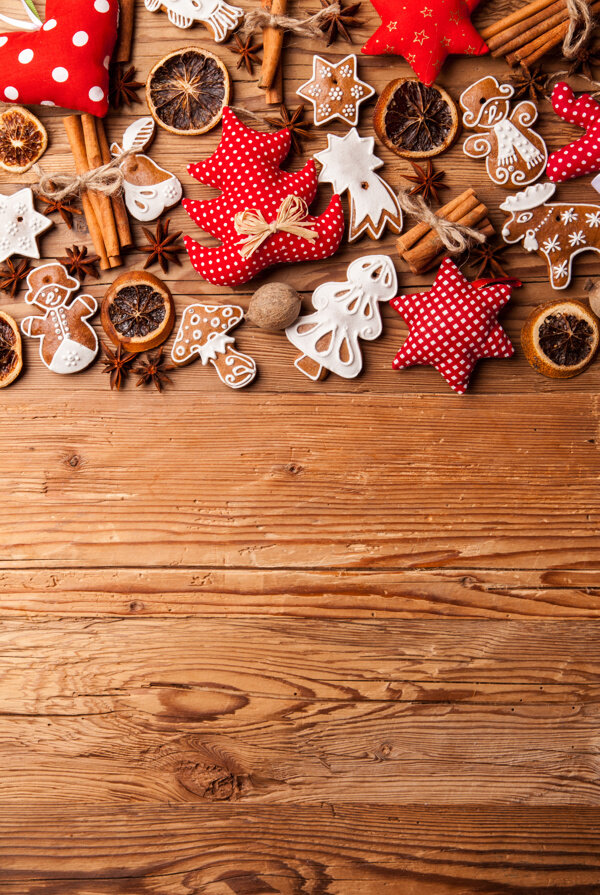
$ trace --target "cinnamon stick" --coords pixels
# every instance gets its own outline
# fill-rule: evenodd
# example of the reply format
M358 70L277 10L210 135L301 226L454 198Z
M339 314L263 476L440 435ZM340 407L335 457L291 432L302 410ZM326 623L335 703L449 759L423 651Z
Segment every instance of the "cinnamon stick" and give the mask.
M113 54L113 62L128 62L131 57L135 15L135 0L120 0L119 36L116 48Z
M89 170L85 148L81 118L77 114L63 118L63 123L74 160L76 173L81 175ZM81 197L83 211L96 254L100 257L100 266L102 270L110 270L110 264L106 250L101 228L89 192L85 191Z
M280 58L280 60L272 86L265 91L265 101L267 105L281 105L283 102L283 66Z
M111 201L119 242L121 248L127 248L133 246L133 241L128 214L123 195L120 193L112 196ZM111 161L111 157L109 145L103 119L97 119L96 126L102 159L102 164L107 164Z
M477 229L485 236L487 240L491 239L496 233L495 228L488 218L486 218L478 225ZM428 266L427 270L431 269L440 265L444 258L448 256L448 251L445 249L437 255ZM425 272L422 269L419 273Z
M506 61L512 66L520 64L531 66L548 52L560 43L564 38L568 30L570 22L569 17L562 23L557 25L520 48L513 53L506 55ZM600 0L596 0L590 7L590 11L593 13L600 11Z
M412 249L403 253L401 257L408 265L413 273L421 273L431 268L435 262L435 258L444 251L448 254L440 237L434 230L423 239ZM476 227L488 216L488 208L482 202L455 221L466 227Z
M503 31L489 42L488 47L494 57L502 56L526 44L530 41L568 18L568 12L564 0L557 0L554 4L531 19Z
M480 32L482 38L487 42L496 35L515 25L528 19L539 12L544 10L552 4L555 0L536 0L524 6L488 27Z
M437 212L438 216L454 222L459 219L455 215L458 208L464 209L459 212L459 216L465 212L465 208L471 209L476 206L479 202L473 189L469 188L442 207ZM398 238L396 243L398 252L402 255L414 246L424 237L432 231L427 223L419 223Z
M115 267L121 265L120 252L120 246L110 197L100 192L93 192L97 199L97 213L104 237L105 244L111 267ZM98 140L95 117L86 112L82 117L82 125L88 165L89 170L93 170L102 166L102 157Z
M258 86L263 89L271 88L273 84L281 57L284 33L280 28L269 27L263 28L263 58L260 78ZM261 0L261 5L273 15L285 15L287 11L287 0Z

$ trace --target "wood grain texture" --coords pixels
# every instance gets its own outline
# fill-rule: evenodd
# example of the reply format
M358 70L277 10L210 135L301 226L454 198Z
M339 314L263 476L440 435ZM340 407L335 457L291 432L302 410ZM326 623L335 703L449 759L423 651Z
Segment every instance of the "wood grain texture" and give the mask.
M533 373L518 345L521 326L533 307L552 298L541 259L512 246L505 254L507 273L525 281L502 317L517 350L513 360L480 362L467 397L455 397L430 367L394 373L390 363L407 330L401 318L385 306L383 338L364 345L365 373L353 381L309 382L292 367L295 351L284 338L243 325L236 332L239 347L259 363L257 383L237 394L220 386L212 370L195 364L177 373L174 387L162 395L133 387L111 394L99 363L77 377L52 377L40 363L35 343L26 344L26 372L1 398L0 485L0 893L6 895L580 895L600 892L599 790L600 640L599 363L571 381L553 382ZM301 289L305 310L317 284L343 278L349 261L369 252L389 252L406 293L429 287L434 275L412 276L387 236L376 244L365 238L323 264L282 266L233 291L197 279L187 261L167 274L179 314L192 300L234 301L246 308L253 289L279 279ZM190 43L216 50L203 28L180 32L137 0L133 62L142 81L159 56ZM355 46L286 39L284 90L288 108L300 103L294 90L310 76L313 51L335 60L356 51L379 21L369 3L363 0ZM209 156L221 137L219 128L199 138L174 138L159 130L150 154L180 178L190 199L214 195L187 175L186 164ZM473 184L499 230L503 193L487 180L483 163L463 157L460 141L434 164L445 171L449 198ZM439 81L455 96L485 73L507 76L502 60L450 58ZM215 48L233 74L233 105L269 115L262 95L226 45ZM71 161L58 110L42 109L51 140L43 169L69 171ZM379 92L390 78L411 74L402 59L359 57L359 74ZM81 219L72 234L60 222L40 240L44 260L61 256L72 243L91 245ZM539 128L552 151L579 134L541 102ZM376 143L386 180L399 187L411 166ZM600 262L584 254L567 294L581 299ZM108 138L115 141L146 108L144 103L108 116ZM586 178L560 186L560 201L597 201ZM514 8L512 0L482 4L475 21L485 25ZM171 227L210 243L178 208ZM314 128L305 155L324 149L328 128ZM85 285L99 299L121 268ZM19 321L27 312L22 297L1 305ZM369 135L374 99L361 110L360 133ZM126 268L141 267L145 256L132 249ZM0 191L13 192L19 185L3 172ZM3 12L20 14L20 0L4 0ZM323 209L330 190L326 186L314 208Z

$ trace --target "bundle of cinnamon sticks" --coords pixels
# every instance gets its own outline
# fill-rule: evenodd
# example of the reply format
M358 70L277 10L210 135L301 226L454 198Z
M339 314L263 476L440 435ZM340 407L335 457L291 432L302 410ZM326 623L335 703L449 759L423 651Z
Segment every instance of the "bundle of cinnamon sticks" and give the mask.
M421 274L440 264L449 253L438 234L425 223L419 223L398 238L397 249L402 259L406 262L413 273ZM488 208L480 202L473 189L470 188L437 211L437 215L451 222L477 229L488 238L494 235L495 231L488 217Z
M547 53L563 41L570 23L566 0L535 0L480 32L494 57L505 56L508 63L512 66L520 64L530 67ZM600 11L600 0L587 0L592 15Z
M107 196L102 193L88 190L82 196L82 207L96 254L100 257L100 268L104 270L121 266L121 250L133 244L126 206L122 195ZM88 114L70 116L63 119L66 132L74 159L76 174L81 175L111 162L109 146L102 120Z
M263 59L261 69L261 75L258 86L265 90L265 100L267 105L281 104L283 100L283 85L282 54L284 33L281 29L268 26L263 29ZM261 6L273 15L285 15L287 11L287 0L261 0Z

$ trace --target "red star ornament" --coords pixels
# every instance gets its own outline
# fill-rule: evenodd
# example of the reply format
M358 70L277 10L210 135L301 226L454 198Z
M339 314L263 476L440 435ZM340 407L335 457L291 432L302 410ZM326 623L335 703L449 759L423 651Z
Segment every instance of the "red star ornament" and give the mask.
M430 365L436 368L454 391L462 395L467 389L472 371L479 359L492 357L507 358L514 354L514 349L507 335L497 320L498 313L510 299L513 287L522 285L519 281L510 279L501 280L485 279L469 283L451 259L447 258L442 263L435 281L429 292L397 297L390 302L409 326L409 335L393 361L393 369L401 369L420 364Z
M434 83L448 54L452 53L482 56L489 49L470 21L470 16L481 0L407 0L402 4L395 0L371 0L383 23L362 48L362 53L370 55L401 55L407 60L420 80L426 84Z

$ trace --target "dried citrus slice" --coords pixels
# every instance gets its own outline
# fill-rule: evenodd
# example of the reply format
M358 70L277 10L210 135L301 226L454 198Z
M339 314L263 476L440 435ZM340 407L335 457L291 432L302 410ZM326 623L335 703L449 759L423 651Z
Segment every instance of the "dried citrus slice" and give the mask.
M15 174L22 174L31 168L42 156L48 145L48 138L46 130L38 119L25 108L18 106L6 108L0 115L0 168Z
M10 385L19 375L23 366L22 342L18 327L14 319L5 312L0 311L0 389Z
M121 345L129 352L135 353L153 349L166 341L172 331L175 319L175 311L173 299L169 289L160 279L145 271L132 271L119 276L107 291L101 307L101 321L108 338L116 345Z
M559 300L537 308L529 316L522 330L521 341L527 360L537 371L550 378L570 378L579 374L590 364L598 347L600 336L600 331L597 318L583 303L575 300Z
M379 138L391 151L404 158L426 158L435 156L443 152L452 144L458 133L459 119L456 105L447 92L436 85L428 86L414 78L401 78L392 81L385 87L376 105L374 113L374 127Z
M230 79L226 67L216 55L198 47L187 47L170 53L154 65L148 77L146 88L148 106L153 117L160 126L172 133L190 135L198 135L206 132L217 125L222 116L223 108L229 103L230 89Z

